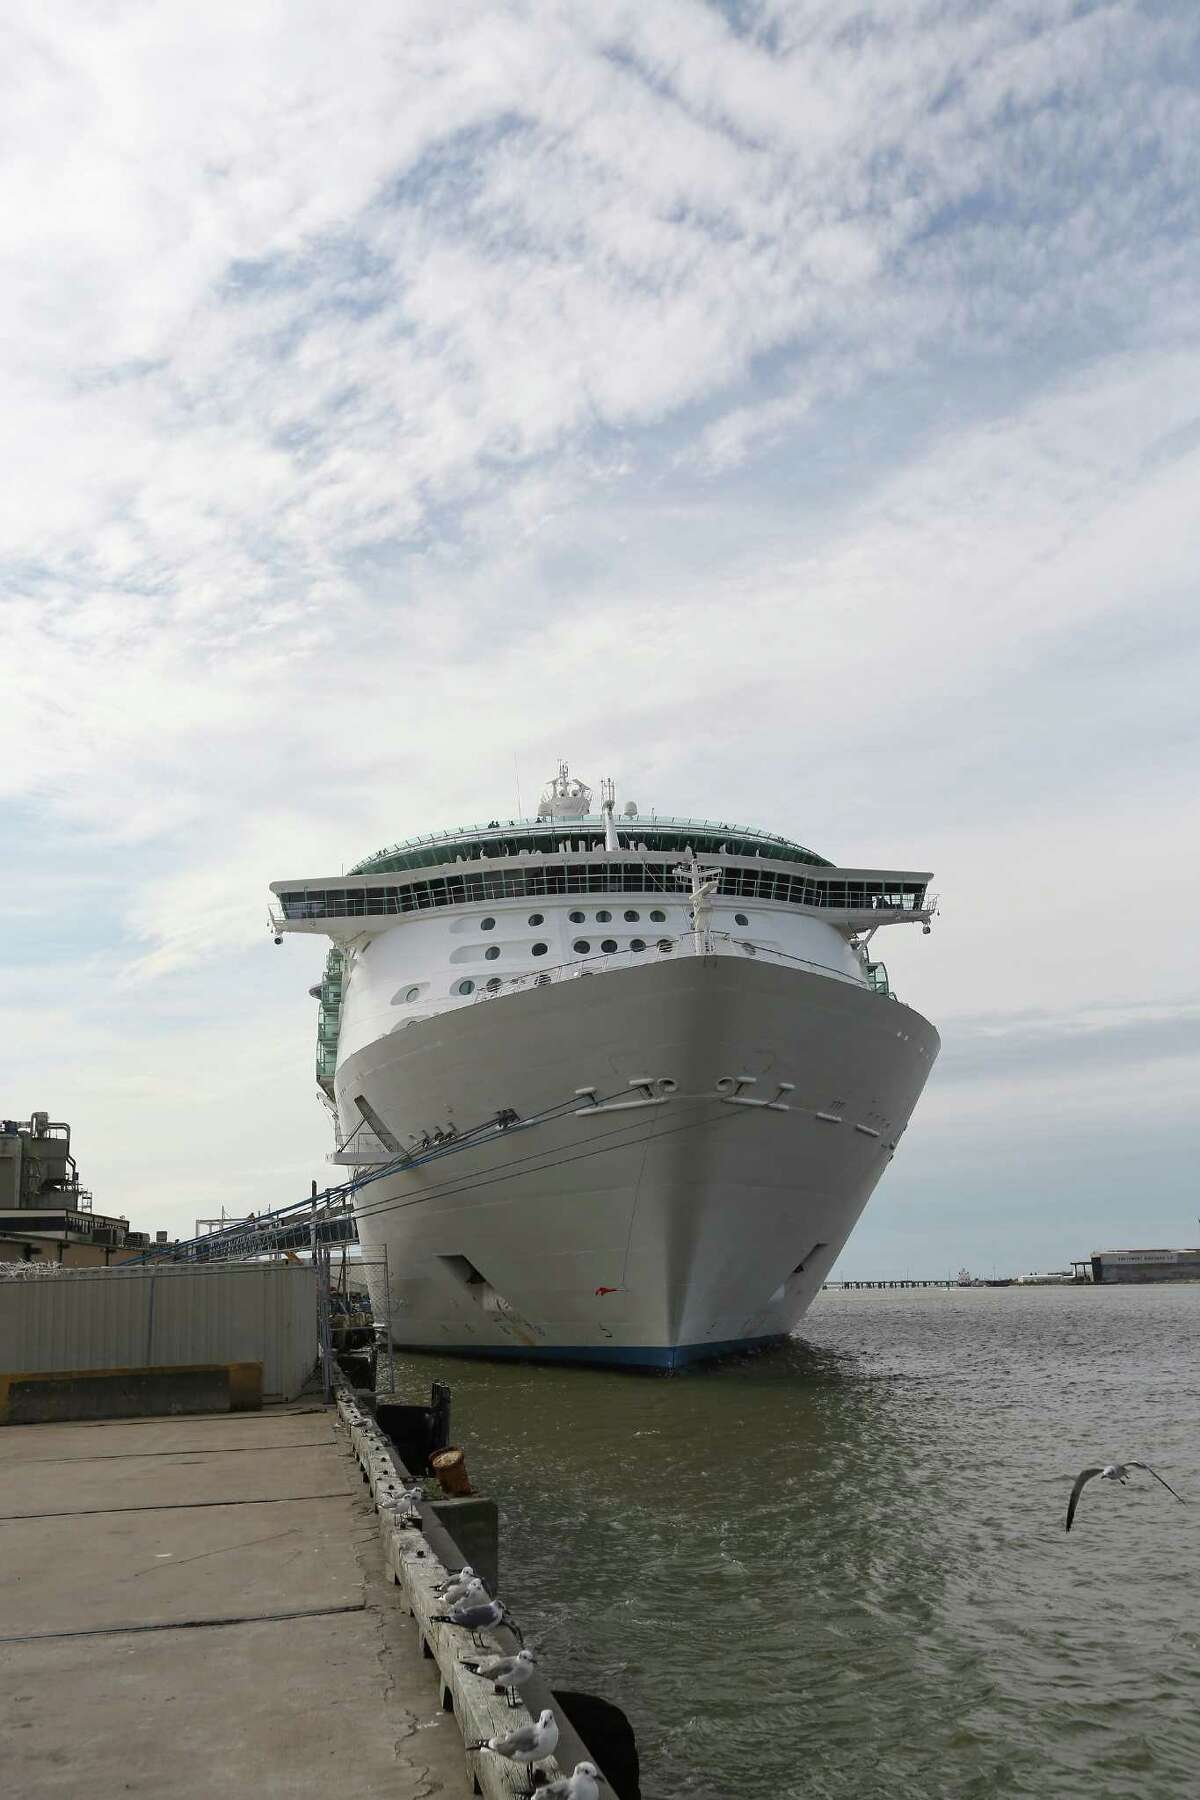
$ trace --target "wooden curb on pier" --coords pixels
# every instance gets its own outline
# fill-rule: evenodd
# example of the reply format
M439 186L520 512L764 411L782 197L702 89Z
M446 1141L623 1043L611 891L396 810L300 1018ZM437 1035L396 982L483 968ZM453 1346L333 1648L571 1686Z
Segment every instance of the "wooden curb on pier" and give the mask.
M494 1691L493 1685L464 1669L461 1659L479 1660L469 1632L434 1620L446 1607L437 1590L461 1565L449 1569L434 1552L430 1538L440 1538L448 1550L453 1545L430 1504L421 1505L422 1526L398 1523L387 1510L389 1501L398 1500L411 1478L377 1423L359 1407L350 1391L339 1386L336 1398L339 1414L377 1509L386 1564L416 1622L424 1653L437 1662L444 1710L453 1711L466 1744L508 1733L532 1720L546 1706L554 1712L560 1729L559 1756L548 1758L537 1766L549 1780L570 1772L577 1760L594 1759L555 1702L544 1679L536 1673L523 1688L533 1711L523 1701L514 1707ZM476 1791L490 1800L528 1800L529 1770L489 1752L466 1752ZM499 1653L508 1654L520 1647L515 1634L503 1625L482 1634Z

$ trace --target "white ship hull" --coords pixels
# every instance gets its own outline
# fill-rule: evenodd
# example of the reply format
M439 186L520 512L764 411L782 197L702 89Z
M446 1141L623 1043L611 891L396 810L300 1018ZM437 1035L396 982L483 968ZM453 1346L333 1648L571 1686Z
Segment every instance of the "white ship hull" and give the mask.
M535 1357L667 1368L778 1338L794 1329L830 1270L888 1162L938 1053L938 1035L922 1016L855 983L739 954L682 955L549 984L441 1013L375 1039L338 1062L335 1096L347 1133L362 1119L358 1096L399 1134L469 1129L509 1109L522 1121L480 1143L364 1186L356 1202L363 1246L387 1248L394 1343L446 1352ZM594 1088L599 1107L573 1099L580 1088Z

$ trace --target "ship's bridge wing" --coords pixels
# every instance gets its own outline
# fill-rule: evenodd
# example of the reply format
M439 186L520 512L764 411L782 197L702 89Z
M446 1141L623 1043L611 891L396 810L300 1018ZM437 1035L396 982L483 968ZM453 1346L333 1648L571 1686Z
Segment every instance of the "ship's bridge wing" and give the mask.
M270 914L271 930L324 934L341 941L387 928L406 915L512 899L535 900L558 896L686 896L687 886L677 855L644 848L607 852L590 849L553 854L531 851L447 861L439 865L272 882L276 903ZM705 868L720 872L714 896L780 904L814 914L848 931L870 930L888 923L927 922L934 909L928 872L841 868L822 863L800 864L774 855L710 852L700 857Z

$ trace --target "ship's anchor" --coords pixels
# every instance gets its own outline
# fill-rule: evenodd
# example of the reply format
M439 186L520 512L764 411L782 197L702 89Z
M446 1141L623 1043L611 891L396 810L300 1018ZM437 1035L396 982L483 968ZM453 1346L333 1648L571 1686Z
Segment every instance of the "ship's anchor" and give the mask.
M665 1105L676 1092L678 1085L672 1078L634 1078L626 1084L632 1091L629 1098L598 1100L595 1085L575 1089L575 1096L581 1103L575 1110L575 1117L629 1110L635 1110Z
M777 1091L771 1101L742 1093L743 1089L757 1085L757 1078L745 1075L720 1077L715 1084L717 1093L725 1103L746 1107L784 1112L791 1110L783 1096L793 1093L795 1084L788 1082L777 1082Z

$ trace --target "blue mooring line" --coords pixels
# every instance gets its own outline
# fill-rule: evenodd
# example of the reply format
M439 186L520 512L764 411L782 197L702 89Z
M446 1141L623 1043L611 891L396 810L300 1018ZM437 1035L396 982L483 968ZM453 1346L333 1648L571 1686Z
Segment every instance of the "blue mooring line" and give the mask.
M302 1200L247 1221L234 1222L225 1230L150 1248L121 1265L126 1268L142 1264L177 1260L218 1261L222 1247L253 1255L256 1247L264 1250L294 1247L279 1240L284 1234L298 1246L307 1241L315 1222L319 1241L329 1242L328 1226L345 1221L354 1228L353 1212L348 1207L330 1217L330 1209L338 1199L349 1201L360 1189L401 1170L418 1168L465 1149L475 1148L489 1136L506 1137L532 1128L578 1103L573 1097L526 1121L502 1109L497 1115L441 1144L432 1144L420 1153L403 1153L361 1175ZM333 1241L350 1241L353 1231Z

